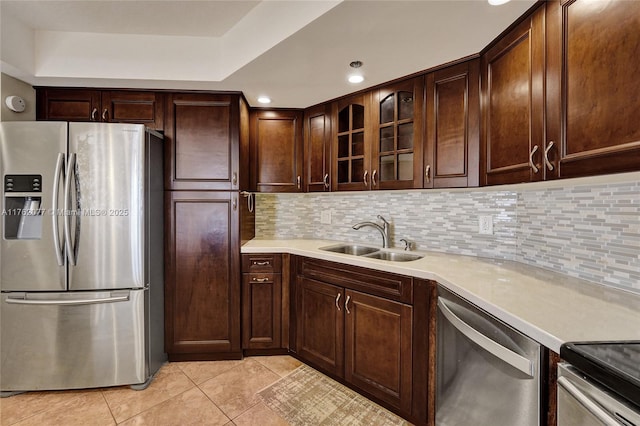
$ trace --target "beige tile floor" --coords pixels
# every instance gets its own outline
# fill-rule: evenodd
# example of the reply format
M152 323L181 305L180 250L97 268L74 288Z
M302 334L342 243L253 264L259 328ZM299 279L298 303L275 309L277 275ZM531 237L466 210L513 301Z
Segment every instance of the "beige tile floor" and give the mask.
M143 391L136 391L123 387L76 391L30 392L0 400L0 417L2 426L17 425L59 426L86 425L156 425L160 426L183 425L248 425L273 426L288 425L285 421L259 401L256 392L273 383L300 366L300 362L289 356L272 356L268 357L251 357L236 361L170 363L163 366L149 387Z

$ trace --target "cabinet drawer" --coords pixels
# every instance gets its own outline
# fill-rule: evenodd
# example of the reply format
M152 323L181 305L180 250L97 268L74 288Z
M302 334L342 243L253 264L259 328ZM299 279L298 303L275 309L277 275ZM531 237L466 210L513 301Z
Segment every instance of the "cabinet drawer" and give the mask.
M413 281L411 277L375 270L333 262L309 258L298 258L297 273L307 278L313 278L323 282L356 290L409 304L413 303Z
M281 254L244 254L242 257L242 269L244 273L265 272L272 272L277 273L281 272Z

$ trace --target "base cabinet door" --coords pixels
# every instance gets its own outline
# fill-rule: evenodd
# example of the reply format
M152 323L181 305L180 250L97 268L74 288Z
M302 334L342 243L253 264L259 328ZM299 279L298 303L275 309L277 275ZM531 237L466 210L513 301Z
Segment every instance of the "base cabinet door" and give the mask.
M411 412L412 376L412 306L355 291L345 290L345 380L405 412Z
M344 299L344 292L342 288L304 277L298 277L297 286L297 328L296 345L299 356L322 368L326 371L339 377L343 377L344 341L344 318L341 304Z
M167 196L168 208L167 233L168 237L165 291L165 329L166 349L170 360L202 360L226 357L241 356L240 321L240 258L238 242L238 216L233 204L237 194L221 192L174 191Z
M268 273L251 273L243 274L243 286L242 290L243 296L243 349L275 349L281 347L281 307L282 295L281 274Z

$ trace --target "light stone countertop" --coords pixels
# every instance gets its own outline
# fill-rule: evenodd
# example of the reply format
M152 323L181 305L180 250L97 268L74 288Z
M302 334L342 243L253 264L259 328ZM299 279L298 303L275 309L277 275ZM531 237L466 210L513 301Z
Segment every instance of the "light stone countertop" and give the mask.
M337 241L315 240L257 240L253 239L240 248L242 253L286 253L331 261L436 281L445 287L557 353L564 342L579 341L618 340L640 340L640 295L622 290L599 285L557 273L515 262L441 253L411 251L425 256L421 259L409 262L392 262L324 251L318 248L342 243Z

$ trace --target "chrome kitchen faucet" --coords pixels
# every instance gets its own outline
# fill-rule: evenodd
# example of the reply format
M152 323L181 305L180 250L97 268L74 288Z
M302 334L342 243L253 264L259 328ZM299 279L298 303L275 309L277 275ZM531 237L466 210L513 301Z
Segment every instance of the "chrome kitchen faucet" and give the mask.
M376 223L368 221L362 222L355 224L352 228L357 231L363 227L372 227L376 229L381 233L383 240L383 248L389 248L389 222L385 218L380 215L376 215L378 219L382 220L383 223L382 227Z

